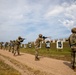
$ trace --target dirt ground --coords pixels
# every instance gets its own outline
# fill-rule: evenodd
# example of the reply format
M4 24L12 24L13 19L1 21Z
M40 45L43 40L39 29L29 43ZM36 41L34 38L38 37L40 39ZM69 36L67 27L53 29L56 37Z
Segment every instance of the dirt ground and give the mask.
M40 55L40 60L38 61L33 60L35 59L35 56L30 54L25 53L21 53L21 55L17 56L13 56L13 54L12 53L5 50L0 50L0 54L11 58L23 64L27 65L27 66L32 68L32 69L41 71L42 72L46 72L47 74L48 75L76 75L76 72L73 71L71 67L71 63L67 61L64 61L50 58L45 57L41 57ZM7 59L0 56L0 58L5 59L3 60L7 61L7 62L10 66L11 63L6 60ZM31 75L29 72L28 74L26 70L26 73L20 73L23 75ZM17 68L13 65L12 66L21 72L22 72L24 71Z

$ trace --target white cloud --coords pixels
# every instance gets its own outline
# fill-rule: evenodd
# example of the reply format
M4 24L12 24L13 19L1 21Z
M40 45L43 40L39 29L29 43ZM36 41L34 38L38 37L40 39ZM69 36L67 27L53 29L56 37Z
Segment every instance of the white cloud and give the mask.
M53 9L48 11L45 15L45 17L57 16L58 15L64 11L64 8L61 6L55 6Z
M69 29L72 29L70 28L74 27L74 21L72 20L65 20L60 22L62 23L62 24Z
M59 36L60 31L61 33L61 29L62 28L61 25L63 25L68 28L69 27L74 26L75 22L75 17L76 13L75 15L75 10L74 10L76 6L73 3L70 7L69 5L69 1L67 4L65 1L64 5L62 2L61 4L61 0L56 0L58 1L54 0L53 1L51 0L33 0L35 1L31 0L6 0L8 1L4 0L0 0L0 37L1 35L0 40L2 40L2 39L6 41L6 40L15 39L19 36L21 35L23 37L27 38L27 41L31 41L36 39L39 33L41 33L46 36L48 35L48 36L50 35L54 37L52 38L56 37L55 38ZM66 17L72 18L71 20L67 20L69 19ZM60 19L61 23L57 21L59 20L57 19ZM54 28L55 30L53 33ZM62 19L63 17L64 19L64 20ZM32 38L29 37L33 36L32 37ZM4 38L7 37L7 39ZM73 10L73 14L72 12ZM60 28L58 27L61 27L61 28ZM62 30L64 30L63 28Z
M74 28L72 27L76 27L76 13L75 15L76 11L76 4L74 3L70 4L65 2L60 5L57 5L53 7L51 8L53 9L49 8L44 16L46 20L47 19L48 21L52 20L53 18L58 18L63 25L69 29ZM57 21L58 21L58 20L57 19ZM52 18L52 19L51 19L51 18Z
M64 12L62 12L64 16L58 20L64 25L64 26L70 30L71 28L76 27L76 13L75 15L76 11L76 4L74 3L73 3L70 5L67 4L67 8L65 3L65 5L66 9L65 7Z
M66 8L66 12L65 13L66 17L71 17L72 19L76 19L76 13L75 15L76 9L76 4L72 4L72 5Z

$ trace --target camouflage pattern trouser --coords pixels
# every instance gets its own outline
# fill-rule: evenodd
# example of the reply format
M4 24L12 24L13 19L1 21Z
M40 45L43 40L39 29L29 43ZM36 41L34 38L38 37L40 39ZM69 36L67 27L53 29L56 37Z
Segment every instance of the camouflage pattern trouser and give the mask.
M8 47L6 46L5 45L4 50L8 50Z
M15 56L17 52L18 56L20 53L19 49L19 45L15 45L14 50L14 54Z
M9 46L9 52L11 52L11 46Z
M38 59L39 54L39 50L40 48L35 46L35 59Z
M2 46L0 46L0 49L2 49Z
M71 52L71 56L72 68L74 69L76 66L76 47L75 47L71 49L72 51Z
M12 52L13 54L15 49L13 45L11 48L11 49Z

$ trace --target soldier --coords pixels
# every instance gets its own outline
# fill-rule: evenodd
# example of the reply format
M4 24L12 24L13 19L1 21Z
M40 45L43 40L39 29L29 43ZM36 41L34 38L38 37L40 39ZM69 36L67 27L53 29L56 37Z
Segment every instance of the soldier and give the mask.
M5 50L7 50L8 46L8 42L5 42L4 47Z
M1 50L3 47L4 42L1 42Z
M76 53L76 28L73 28L71 31L72 33L69 38L69 44L71 49L71 53L72 63L72 68L75 69L76 65L75 55Z
M1 48L1 41L0 43L0 50Z
M11 43L12 48L11 46L12 52L13 53L14 53L15 45L15 41L14 39Z
M3 47L4 42L0 42L0 49L4 48Z
M38 58L39 53L40 43L46 39L47 38L49 37L45 37L41 34L38 35L40 36L36 39L35 44L35 60L39 60L39 56Z
M9 49L9 53L11 51L12 41L11 39L10 42L8 43Z
M21 42L25 41L23 40L25 39L19 36L17 40L15 41L15 45L14 50L15 48L14 52L14 56L16 53L16 51L18 55L20 55L19 46L20 48Z
M0 50L1 48L1 41L0 43Z

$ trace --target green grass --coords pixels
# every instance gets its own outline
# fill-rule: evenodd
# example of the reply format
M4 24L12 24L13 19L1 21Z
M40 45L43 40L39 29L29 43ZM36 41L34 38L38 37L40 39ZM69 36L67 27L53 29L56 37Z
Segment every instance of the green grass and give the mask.
M63 51L59 50L57 52L56 45L55 43L51 43L51 47L49 51L47 51L46 47L45 49L45 44L42 44L42 47L39 51L39 55L42 56L53 58L64 60L70 61L71 57L71 53L70 48L68 42L67 42L63 44L64 48L63 46ZM29 47L25 48L21 48L20 51L25 53L29 53L34 55L35 53L35 49L33 45L32 44L32 48L27 48Z
M0 75L22 75L20 73L5 63L4 62L1 58L0 61Z

